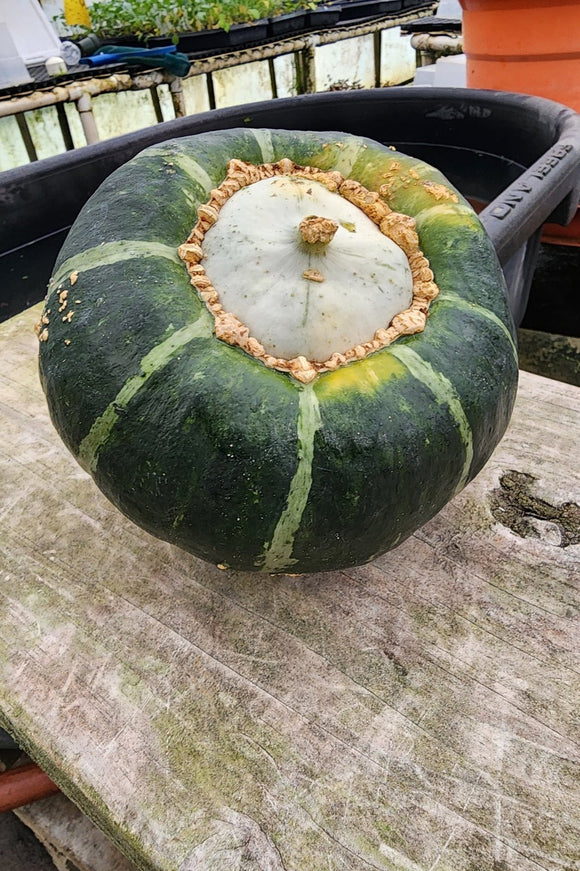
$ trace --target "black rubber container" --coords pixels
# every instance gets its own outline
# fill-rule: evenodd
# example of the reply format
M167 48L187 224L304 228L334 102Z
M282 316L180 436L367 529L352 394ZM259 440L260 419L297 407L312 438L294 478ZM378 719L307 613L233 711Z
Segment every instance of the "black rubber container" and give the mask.
M324 93L244 105L183 118L2 173L0 177L0 217L2 229L0 259L0 318L5 318L42 299L59 247L84 202L112 171L147 146L169 138L238 126L294 129L335 130L367 136L425 160L438 167L463 194L482 209L481 218L504 267L513 315L519 324L524 316L538 249L541 227L547 220L566 225L576 212L580 193L580 116L567 107L539 98L491 91L402 87L388 89Z

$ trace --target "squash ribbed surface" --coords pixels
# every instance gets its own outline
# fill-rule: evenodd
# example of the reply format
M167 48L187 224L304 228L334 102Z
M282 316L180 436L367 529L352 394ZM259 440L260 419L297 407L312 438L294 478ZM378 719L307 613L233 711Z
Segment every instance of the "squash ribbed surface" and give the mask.
M508 425L517 386L517 357L502 273L492 247L475 214L436 169L368 140L337 133L231 130L184 138L149 148L113 174L85 205L60 253L45 304L45 334L40 344L40 372L52 419L68 447L118 508L146 530L216 564L243 570L273 572L312 572L363 564L398 544L434 515L481 470ZM440 292L431 304L425 329L304 384L215 337L213 320L176 252L196 223L196 209L223 180L232 157L260 165L288 158L298 164L337 171L383 194L391 207L415 218L422 251L429 260Z

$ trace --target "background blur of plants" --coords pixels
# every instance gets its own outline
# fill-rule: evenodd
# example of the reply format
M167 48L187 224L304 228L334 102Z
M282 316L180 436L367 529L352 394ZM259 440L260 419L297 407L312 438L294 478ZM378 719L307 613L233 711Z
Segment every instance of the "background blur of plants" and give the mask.
M316 6L312 0L98 0L90 6L91 28L78 28L79 32L93 32L102 37L136 36L142 38L153 36L174 36L179 33L216 28L228 30L233 24L250 22Z

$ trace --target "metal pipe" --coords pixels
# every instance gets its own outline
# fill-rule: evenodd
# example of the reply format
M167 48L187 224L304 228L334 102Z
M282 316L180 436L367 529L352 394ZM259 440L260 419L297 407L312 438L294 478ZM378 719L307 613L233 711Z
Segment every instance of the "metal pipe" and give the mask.
M304 84L307 93L313 93L317 91L316 72L316 47L319 43L319 34L310 34L305 39L305 45L303 50L304 68L303 66L304 76Z
M251 49L247 49L198 60L192 60L187 78L255 61L307 50L311 52L314 45L326 45L408 23L411 18L410 14L379 19L352 27L336 28L299 38L282 41ZM109 92L144 89L162 83L171 83L173 77L166 73L155 71L133 75L126 73L119 73L103 78L95 77L65 86L58 86L48 91L38 91L23 97L0 100L0 118L64 102L77 102L84 93L92 97ZM412 14L415 19L432 15L435 3Z
M32 763L20 766L0 774L0 813L8 811L58 792L59 788L42 770L38 765Z
M256 61L271 61L276 57L295 53L297 77L303 85L298 91L316 92L315 49L317 45L326 45L368 34L379 34L375 41L375 68L380 69L380 33L384 28L393 28L409 22L410 18L422 18L432 14L437 6L432 2L428 7L402 15L377 19L352 26L346 26L318 32L249 49L238 50L221 55L192 61L187 78L206 74L210 107L215 107L210 73ZM103 93L148 89L162 83L169 84L176 117L183 117L187 112L181 80L160 69L148 72L135 74L119 73L100 78L94 77L64 86L57 86L48 91L38 91L25 96L0 101L0 118L20 114L45 107L70 102L76 103L87 144L97 143L100 139L92 111L91 98ZM65 140L66 147L70 148L70 142ZM269 63L271 73L274 66Z
M91 96L84 91L76 102L78 112L87 144L94 144L100 141L100 138L92 110L92 101Z
M178 77L173 77L169 84L170 93L176 118L185 117L187 113L184 93L183 88L182 79Z
M294 53L299 54L313 44L311 37L316 37L316 45L327 45L361 36L372 34L379 30L389 29L409 23L411 19L416 20L433 14L435 3L428 7L407 15L377 19L356 26L336 28L257 47L230 52L205 58L191 60L191 66L187 78L252 62Z
M439 54L444 53L462 53L463 49L463 41L462 34L444 34L422 33L416 33L411 36L411 46L417 51L433 53Z
M0 118L53 105L64 102L76 102L85 94L91 97L106 93L147 88L161 83L167 80L165 76L157 71L153 72L132 77L128 74L120 73L103 78L93 78L85 80L80 83L72 83L65 87L56 87L49 91L38 91L26 96L4 100L0 100Z

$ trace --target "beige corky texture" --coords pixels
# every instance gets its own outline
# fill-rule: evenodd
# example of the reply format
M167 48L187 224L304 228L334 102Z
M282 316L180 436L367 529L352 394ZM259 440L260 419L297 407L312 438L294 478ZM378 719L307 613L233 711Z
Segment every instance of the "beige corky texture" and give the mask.
M271 368L288 373L302 383L309 383L320 374L366 356L385 347L401 336L414 334L424 329L430 303L439 292L427 259L421 251L414 218L391 210L378 193L367 189L354 179L347 179L337 171L325 171L309 166L301 166L285 158L276 163L255 165L238 159L229 161L225 180L212 192L209 201L198 207L198 220L189 237L178 249L179 256L186 264L192 283L214 317L216 336L227 343L239 347ZM319 182L332 192L336 192L361 210L390 239L403 250L408 259L413 281L413 297L410 307L396 315L389 324L380 324L371 340L357 345L342 353L337 351L323 362L308 360L303 356L287 359L270 355L235 314L224 310L217 290L209 279L201 262L204 258L203 241L205 234L218 220L220 209L230 197L247 185L279 175L290 175ZM336 223L331 219L311 215L306 242L327 244L332 238L331 225ZM316 269L302 276L319 283L324 278Z

